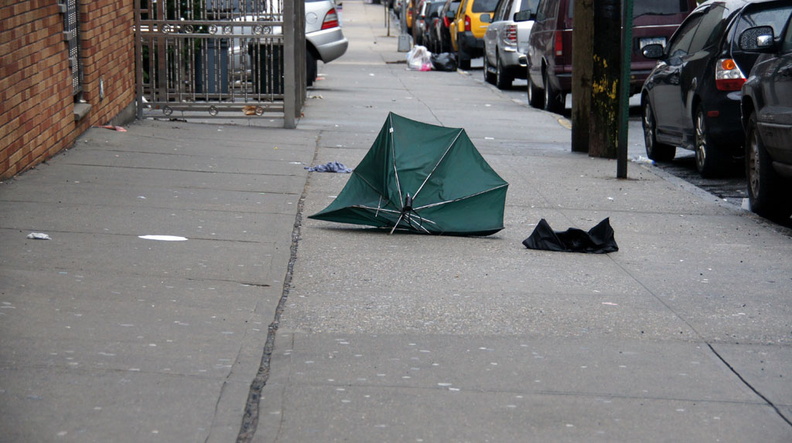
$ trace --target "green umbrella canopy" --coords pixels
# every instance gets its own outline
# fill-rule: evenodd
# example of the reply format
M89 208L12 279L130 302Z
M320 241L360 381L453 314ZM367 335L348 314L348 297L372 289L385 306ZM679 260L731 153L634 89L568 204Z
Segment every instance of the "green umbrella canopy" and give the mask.
M485 161L463 129L449 128L418 122L389 112L385 123L369 151L353 172L343 190L328 207L308 218L337 222L395 229L404 229L419 233L469 235L488 235L503 229L504 204L508 185Z

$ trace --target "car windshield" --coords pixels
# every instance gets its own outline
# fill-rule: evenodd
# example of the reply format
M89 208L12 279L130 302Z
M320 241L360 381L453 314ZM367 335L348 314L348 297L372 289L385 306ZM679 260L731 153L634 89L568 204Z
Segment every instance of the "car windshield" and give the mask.
M472 12L477 13L493 12L497 6L498 0L474 0L472 8Z

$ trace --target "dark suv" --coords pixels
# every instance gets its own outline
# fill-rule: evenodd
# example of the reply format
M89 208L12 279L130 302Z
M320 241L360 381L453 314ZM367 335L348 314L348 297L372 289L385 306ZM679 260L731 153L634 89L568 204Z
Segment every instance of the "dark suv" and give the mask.
M654 161L669 161L674 158L677 146L695 151L697 169L703 178L732 173L743 159L743 142L745 137L740 118L741 89L759 54L740 50L737 38L746 28L763 25L771 26L777 35L781 34L792 7L790 0L713 0L702 4L682 23L665 49L657 45L649 45L644 48L645 55L660 60L646 81L641 95L644 135L647 155Z
M571 91L573 11L574 0L541 0L536 14L535 21L529 37L528 54L528 96L530 105L536 108L543 108L552 112L559 112L564 110L565 95ZM656 63L642 56L641 50L646 44L657 43L664 44L682 21L696 6L696 0L634 0L633 21L633 39L631 89L632 93L637 93L646 77Z
M785 29L779 38L772 26L751 27L742 33L740 39L740 47L744 50L763 53L756 62L747 81L742 88L742 118L746 133L745 150L749 200L752 212L771 218L788 219L792 211L792 19L788 19ZM787 15L792 16L792 10Z

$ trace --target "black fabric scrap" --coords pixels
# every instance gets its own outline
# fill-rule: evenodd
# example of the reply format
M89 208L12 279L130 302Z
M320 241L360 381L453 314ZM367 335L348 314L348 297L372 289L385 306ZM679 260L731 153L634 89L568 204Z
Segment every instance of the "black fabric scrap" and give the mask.
M606 218L587 232L576 228L570 228L566 231L554 231L545 219L541 219L531 235L521 243L531 249L567 252L598 253L606 253L619 251L614 236L614 232L609 222L609 218Z

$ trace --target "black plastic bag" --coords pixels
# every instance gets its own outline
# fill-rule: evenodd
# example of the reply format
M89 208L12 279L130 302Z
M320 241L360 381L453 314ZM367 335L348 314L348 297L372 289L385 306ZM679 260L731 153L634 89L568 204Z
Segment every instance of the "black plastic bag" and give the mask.
M431 60L434 70L441 71L457 71L457 65L456 54L448 52L443 52L445 53L434 54L434 52L431 56Z
M570 228L566 231L553 231L545 219L541 219L531 235L521 243L530 249L569 252L598 253L606 253L619 251L614 236L614 232L609 223L609 218L606 218L587 232L576 228Z

